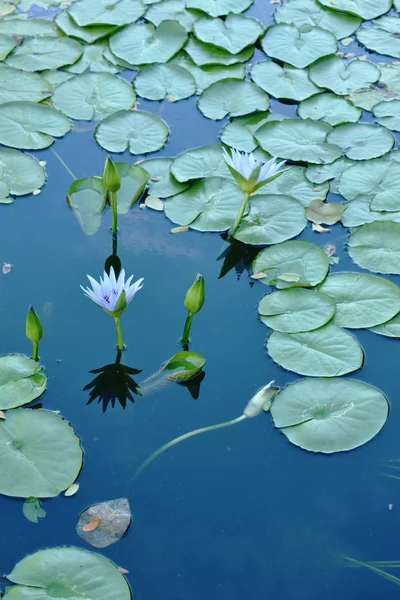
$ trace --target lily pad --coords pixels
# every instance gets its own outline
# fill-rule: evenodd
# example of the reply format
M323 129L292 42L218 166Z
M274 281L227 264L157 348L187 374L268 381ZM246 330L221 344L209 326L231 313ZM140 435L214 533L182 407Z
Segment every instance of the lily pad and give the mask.
M320 247L315 244L301 240L288 241L267 248L258 254L251 267L254 274L261 273L265 273L265 277L258 280L267 285L273 285L281 289L295 287L313 287L324 280L329 270L329 260L325 252ZM293 282L288 282L278 277L288 273L297 274L297 281Z
M41 149L50 146L54 141L54 137L63 137L71 128L71 123L62 113L48 106L29 102L9 102L0 105L0 143L8 146L25 149Z
M337 12L330 10L333 6L326 8L320 4L315 0L287 0L283 3L278 5L274 13L274 18L277 23L282 23L295 24L299 27L306 25L317 26L333 33L339 39L347 37L356 31L361 23L361 19L353 15Z
M201 354L190 351L179 351L162 366L162 370L166 372L165 378L171 381L178 382L182 382L187 381L196 375L199 374L206 363L206 359Z
M323 59L309 68L309 74L310 78L317 86L330 89L337 95L346 95L361 89L368 88L372 84L378 81L380 74L379 69L372 63L368 61L362 61L358 59L353 60L347 63L338 56Z
M258 194L250 197L248 213L243 218L234 236L237 239L245 243L256 245L276 244L297 236L304 230L307 224L307 219L304 207L294 199L288 196L280 195Z
M391 150L395 143L395 139L391 132L385 128L376 125L363 123L356 124L344 124L337 127L327 136L327 141L341 147L345 155L352 160L364 160L379 157Z
M291 334L274 331L270 336L267 345L268 353L273 360L285 369L303 375L318 377L334 377L355 371L361 367L364 359L363 350L354 337L333 323L329 323L318 329L308 332Z
M145 8L141 0L77 0L69 7L68 12L75 22L80 26L105 25L116 25L120 26L129 24L140 18L145 13Z
M313 330L325 325L333 316L335 312L335 302L325 294L311 290L296 288L284 290L274 292L265 296L261 301L258 308L259 315L262 322L269 327L277 331L288 333L295 333Z
M318 87L310 81L307 71L303 69L299 69L286 65L282 67L270 60L267 60L256 63L251 69L251 77L256 84L274 97L299 101L318 93L320 91Z
M80 514L78 523L76 529L77 533L84 541L97 548L104 548L120 540L130 527L132 519L128 498L119 498L91 506ZM85 532L83 527L94 519L98 519L99 523L95 530Z
M134 80L135 91L142 97L152 100L161 100L165 98L176 100L187 98L196 93L196 83L194 77L184 68L175 64L154 64L145 67L139 71Z
M52 98L53 105L69 117L78 120L101 120L119 110L131 108L136 99L132 86L122 79L106 73L87 73L68 80L60 85L55 91Z
M56 36L58 32L55 24L52 20L34 18L30 19L18 18L13 18L0 21L0 33L4 33L13 36L50 36Z
M41 76L35 73L31 73L3 65L0 69L0 103L19 101L39 102L52 95L52 89L48 82Z
M382 17L379 19L374 21L376 27L362 27L357 31L356 36L358 41L370 50L380 53L380 54L392 56L398 58L400 57L400 41L399 37L400 29L399 25L400 21L399 17L390 15Z
M357 108L345 99L330 93L317 94L303 101L299 104L298 111L299 116L304 119L312 119L317 121L322 120L333 126L348 122L357 122L361 116L362 112L361 109Z
M313 200L307 208L306 213L308 219L312 222L318 224L323 224L332 225L340 221L343 213L344 208L343 204L336 202L325 202L322 200Z
M365 20L373 19L389 11L392 4L392 0L380 0L377 4L376 0L335 0L334 4L331 0L318 0L322 5L334 10L352 14L360 17Z
M117 193L117 205L119 214L127 214L132 206L141 196L146 186L149 179L149 174L143 167L136 165L132 165L122 162L117 162L116 164L120 177L121 186Z
M275 115L272 114L267 111L257 111L252 114L234 118L229 121L225 126L220 136L221 141L227 145L238 150L246 152L252 152L257 148L258 144L254 136L255 132L264 124L272 120Z
M0 199L7 199L10 195L20 196L32 193L33 191L41 188L45 182L45 172L39 161L31 156L19 151L5 148L0 148Z
M334 193L339 193L338 188L338 183L342 174L355 163L346 157L342 157L330 164L324 165L310 165L309 167L305 172L305 176L310 181L319 184L330 181L330 191Z
M273 156L277 156L296 161L305 161L320 164L331 163L342 155L342 151L338 144L332 143L328 143L327 137L333 130L327 123L317 122L310 119L301 120L297 119L287 119L277 122L269 122L264 125L256 132L255 136L262 148Z
M400 287L384 278L364 273L345 272L331 274L323 283L319 289L336 303L336 311L334 323L342 327L351 328L366 328L381 324L395 316L400 310Z
M83 49L78 41L66 37L40 36L42 37L25 38L22 42L7 59L7 64L12 67L27 71L42 71L46 69L54 69L75 63L82 54Z
M396 338L400 337L400 315L398 314L392 319L380 325L375 326L370 328L370 331L383 336Z
M65 421L53 412L40 409L17 408L7 412L7 419L0 422L0 493L9 496L26 498L32 496L36 498L54 497L69 487L75 480L81 468L82 462L82 451L79 440L70 424Z
M378 123L383 126L395 131L400 131L400 100L393 100L389 102L383 101L374 106L372 111L374 116L378 118ZM0 73L1 76L1 70Z
M261 41L261 45L265 53L270 57L275 58L294 66L298 68L302 68L306 67L322 57L333 54L337 51L337 41L334 35L326 30L318 27L305 26L298 28L293 24L285 24L281 23L270 27Z
M380 273L396 274L400 274L400 223L396 223L391 221L383 222L378 221L363 225L351 233L348 240L348 251L350 256L356 264L368 270Z
M109 52L108 42L100 41L90 45L85 45L83 48L83 52L80 58L73 65L65 67L65 70L71 73L80 74L89 71L95 73L116 73L122 70L122 67L114 64L109 60L110 50Z
M150 178L148 183L150 187L151 194L160 198L167 198L175 195L185 190L190 185L189 181L181 183L171 174L172 158L162 158L149 159L141 163L141 166L149 173Z
M173 20L179 22L188 32L192 30L194 22L199 18L199 13L196 11L190 11L186 9L186 4L185 0L161 0L151 5L147 10L145 16L146 20L157 26L163 21L168 20Z
M67 197L67 201L73 210L82 229L86 235L93 235L99 228L101 224L101 214L106 205L106 192L101 177L93 177L76 180L69 188Z
M37 362L22 355L16 354L0 355L0 410L6 410L18 407L29 403L42 395L46 388L47 378L43 372L43 367Z
M78 26L68 12L64 10L56 15L54 21L64 34L70 37L76 38L80 41L84 41L89 44L91 44L105 37L107 37L116 30L116 25L102 25L87 27L82 27Z
M388 416L389 407L386 397L377 389L362 382L350 379L334 378L329 380L323 379L304 379L289 385L276 395L271 410L275 426L281 429L291 443L309 451L327 453L352 450L366 443L378 434L385 423Z
M13 4L6 2L0 2L0 18L7 16L12 13L16 10L16 6Z
M8 600L22 600L40 595L41 600L50 600L56 594L62 594L66 597L83 597L87 600L131 600L131 591L123 575L114 564L102 556L79 548L69 547L60 547L41 550L26 557L16 565L7 578L16 585L8 588L4 598Z
M232 117L244 115L251 113L257 110L267 110L269 106L269 97L258 86L251 82L232 79L226 79L213 84L202 92L197 104L200 111L208 118L218 120L223 118L228 115Z
M243 50L248 46L255 43L260 36L264 33L264 27L259 21L253 18L231 13L224 20L219 18L204 17L195 21L194 26L194 32L197 38L203 42L217 46L222 48L233 54L237 54Z
M386 212L374 210L371 209L371 201L370 196L359 196L353 201L346 203L344 212L342 218L342 224L346 227L355 227L376 221L392 221L400 223L400 210L395 212Z
M298 166L288 166L285 170L279 177L267 184L263 188L264 193L273 194L283 194L292 197L306 207L316 200L321 201L325 199L329 191L329 184L317 186L309 181L305 176L306 168Z
M115 55L128 63L132 65L137 65L168 62L183 46L187 39L186 29L176 21L164 21L157 27L150 23L132 24L113 35L110 39L110 49Z
M184 183L191 180L215 176L216 173L220 177L224 177L232 180L232 177L226 165L221 145L214 146L204 146L183 152L175 158L171 166L171 172L178 182Z
M0 60L4 60L17 45L17 43L13 36L4 33L0 33Z
M357 163L342 174L339 184L339 192L348 200L354 200L358 198L368 198L372 209L376 211L400 211L400 164L383 158Z
M200 10L213 17L217 17L227 15L230 13L240 13L246 10L252 5L254 0L186 0L187 8Z
M218 177L208 177L192 184L187 190L171 198L166 200L164 207L165 213L170 220L179 225L188 225L193 229L200 231L223 231L229 229L233 224L243 200L243 193L234 182Z
M250 46L239 53L234 54L210 44L206 44L197 39L195 36L191 35L185 47L185 51L197 66L216 65L220 66L223 65L227 66L245 62L251 58L255 50L254 46Z
M245 75L245 66L239 63L228 66L220 65L206 65L202 67L196 65L186 53L182 52L172 59L172 62L186 69L194 78L196 85L196 93L201 95L202 91L217 81L229 78L240 79L244 79Z
M124 152L128 147L131 154L142 154L156 151L163 147L169 134L169 130L167 125L161 118L154 114L143 111L139 111L121 110L111 115L102 121L97 127L95 133L95 137L100 146L111 152Z

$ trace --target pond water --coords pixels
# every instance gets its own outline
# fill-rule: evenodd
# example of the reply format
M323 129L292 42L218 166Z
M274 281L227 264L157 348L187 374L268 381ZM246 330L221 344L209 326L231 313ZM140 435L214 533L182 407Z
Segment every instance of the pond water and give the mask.
M85 236L64 198L73 178L50 149L31 153L47 163L48 182L39 195L20 198L13 205L1 207L0 236L0 260L13 266L11 273L1 277L1 353L30 351L23 324L28 304L34 304L46 333L40 345L41 362L49 379L46 394L40 399L45 409L58 410L73 425L83 444L84 460L79 492L69 499L62 496L42 502L48 516L35 525L23 517L21 500L1 496L2 534L2 573L8 573L23 556L47 547L68 545L90 549L75 533L79 513L91 504L125 496L129 499L134 521L127 535L101 553L130 572L127 576L135 600L236 600L275 597L286 600L396 597L396 585L367 570L347 567L345 555L366 561L399 559L396 531L400 525L399 481L385 477L388 461L400 458L398 384L398 341L365 330L353 331L365 352L364 366L352 377L378 387L390 401L390 416L382 432L366 445L350 452L322 455L301 450L275 429L270 414L197 437L167 451L134 481L134 473L144 459L161 445L187 431L238 417L254 392L273 378L281 388L299 378L273 362L264 349L268 331L257 317L257 305L268 289L250 278L251 247L222 278L222 254L229 246L217 233L188 232L171 235L171 222L161 213L136 207L119 219L118 254L127 272L145 278L145 285L121 319L127 348L123 356L124 364L143 371L134 378L140 383L155 373L166 360L181 349L179 341L186 315L183 303L185 293L198 271L205 276L206 303L193 322L190 348L208 359L196 400L188 387L174 384L158 386L123 409L89 402L89 391L82 390L95 377L90 372L116 360L113 320L84 297L79 287L88 273L98 278L112 249L109 209L96 235ZM195 97L174 103L140 100L140 109L154 112L167 122L172 133L165 147L153 156L174 156L190 148L218 143L218 136L226 121L208 120L196 108ZM76 122L72 133L56 142L55 149L78 179L101 173L106 153L93 139L94 122ZM349 231L338 223L323 235L307 229L300 237L320 245L335 244L340 261L331 271L361 271L344 250ZM245 13L270 25L275 4L259 0ZM295 116L295 106L272 100L272 111ZM128 151L113 158L133 162ZM371 122L371 113L364 113L363 121ZM354 42L349 51L362 52ZM375 55L373 61L393 60ZM35 15L47 14L38 8Z

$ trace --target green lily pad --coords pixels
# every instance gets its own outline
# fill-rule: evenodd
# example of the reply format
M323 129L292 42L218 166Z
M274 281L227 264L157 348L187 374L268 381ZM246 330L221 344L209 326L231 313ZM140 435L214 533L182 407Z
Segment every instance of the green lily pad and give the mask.
M358 196L357 199L351 201L345 204L345 209L342 218L342 224L346 227L355 227L376 221L392 221L400 223L400 210L395 212L388 212L373 210L371 208L371 200L370 196Z
M288 0L283 3L278 5L274 13L274 18L277 23L282 23L295 24L299 27L306 25L317 26L331 32L339 39L347 37L356 31L361 23L361 19L355 16L330 10L333 6L326 8L320 4L315 0Z
M213 17L217 17L227 15L230 13L240 13L246 10L252 5L254 0L186 0L187 8L200 10Z
M356 124L344 124L337 127L327 136L327 140L332 144L339 146L343 149L343 153L349 158L355 160L364 160L379 157L391 150L395 143L395 139L391 132L385 128L370 124L362 123Z
M380 325L375 326L370 328L370 331L383 336L396 338L400 337L400 313L392 319Z
M265 123L273 119L274 115L266 111L256 111L255 113L231 119L225 126L220 136L221 141L227 145L238 150L246 152L252 152L257 148L258 144L254 136L255 132Z
M189 380L200 372L206 363L206 359L201 355L197 353L189 351L182 351L177 353L163 365L162 369L167 372L166 377L168 380L176 382L181 382Z
M321 93L313 96L303 101L299 104L298 111L299 116L304 119L312 119L317 121L322 120L333 126L348 122L357 122L361 116L362 111L354 106L345 99L330 93Z
M379 19L374 21L376 27L362 27L357 31L356 36L358 41L369 49L384 55L387 55L399 58L400 56L399 22L400 20L398 16L384 16Z
M45 70L40 73L40 76L43 77L50 86L53 91L59 85L65 81L72 78L74 75L71 73L64 70L63 71L55 70ZM32 74L35 76L39 76L38 74Z
M185 51L197 66L216 65L220 66L223 65L227 66L245 62L251 58L255 50L254 46L250 46L239 53L234 54L210 44L206 44L197 39L194 35L191 35L185 47Z
M122 67L114 64L108 59L110 53L107 41L100 41L90 45L85 45L83 48L83 52L80 58L73 65L65 67L65 70L71 73L81 74L87 71L98 73L116 73L122 70Z
M390 221L384 222L377 221L363 225L351 233L348 240L348 252L353 261L361 267L374 272L393 274L400 274L400 223Z
M113 35L110 39L110 49L117 57L133 65L137 65L168 62L183 46L187 39L186 29L176 21L164 21L157 27L150 23L132 24Z
M12 18L10 19L0 21L0 33L4 33L13 36L56 36L57 34L57 28L54 22L46 19L36 19Z
M39 594L40 600L50 600L56 594L63 594L65 598L81 597L87 600L131 600L131 591L123 575L114 564L102 556L79 548L69 547L61 547L41 550L26 557L16 565L7 578L16 585L8 588L4 598L8 600L25 600Z
M54 21L64 34L70 37L76 38L81 41L91 44L112 34L116 29L116 25L102 25L87 27L82 27L78 26L68 12L64 10L56 15Z
M17 43L13 36L7 34L1 33L0 34L0 60L4 60L17 45Z
M232 117L244 115L251 113L257 110L267 110L269 106L269 99L268 95L252 82L232 79L226 79L215 83L203 91L198 101L197 105L202 114L211 119L218 120L223 118L228 115Z
M47 378L43 372L43 367L37 362L22 355L16 354L0 355L0 410L6 410L18 407L29 403L42 395L46 388Z
M400 100L393 100L389 102L383 101L374 106L372 111L374 116L378 118L378 123L383 126L395 131L400 131ZM1 70L0 73L1 76Z
M145 13L145 8L141 0L77 0L68 8L68 12L78 26L107 25L115 25L120 26L129 24L140 18Z
M304 26L299 29L293 24L285 24L281 23L270 27L261 41L261 45L265 53L270 57L275 58L294 66L298 68L302 68L306 67L322 57L333 54L337 51L337 41L334 35L326 30L318 27Z
M149 185L151 194L156 197L161 198L167 198L175 195L185 190L190 185L189 181L181 183L171 174L172 158L161 158L148 159L140 164L150 175Z
M332 225L340 221L343 213L344 208L343 204L336 202L325 202L322 200L313 200L307 208L306 213L308 220L314 223Z
M35 498L31 497L26 499L23 505L23 513L26 519L34 523L38 523L40 518L45 518L47 514L45 510L43 509L39 500Z
M257 130L255 136L261 147L272 155L296 161L305 161L320 164L331 163L342 155L342 151L338 144L332 143L328 143L327 137L333 130L327 123L317 122L310 119L301 120L297 119L287 119L280 121L267 123Z
M333 323L328 324L313 331L291 334L274 331L270 336L267 345L268 354L274 361L285 369L303 375L318 377L334 377L346 374L361 368L364 358L363 350L354 337Z
M119 110L131 108L135 102L136 97L131 85L122 79L106 73L89 73L78 75L61 84L55 91L52 98L53 105L69 117L78 120L101 120Z
M97 127L95 133L95 137L100 146L111 152L124 152L128 147L131 154L143 154L156 151L163 147L169 134L169 130L167 125L161 118L154 114L143 111L137 111L121 110L111 115L102 121Z
M334 323L342 327L351 328L366 328L381 324L395 316L400 310L400 287L384 278L364 273L347 272L331 274L323 283L319 289L336 303L336 311Z
M346 62L338 56L323 59L309 68L309 77L317 86L330 89L337 95L346 95L365 88L369 88L371 84L377 82L380 76L380 71L374 64L368 61L362 61L356 58L350 62Z
M280 98L300 101L320 92L319 88L310 81L307 71L303 69L297 69L288 65L282 67L270 60L267 60L256 63L251 69L251 76L254 82L264 90L276 98Z
M206 65L202 67L197 66L185 52L182 52L172 59L172 62L186 69L194 78L196 85L196 93L201 94L203 90L207 88L212 84L218 81L229 78L240 79L244 79L245 75L245 66L239 63L228 66L220 65Z
M0 143L8 146L25 149L41 149L50 146L54 141L54 137L63 137L71 128L71 123L62 113L48 106L29 102L8 102L0 105Z
M298 166L288 166L280 176L263 187L263 192L270 194L281 194L290 196L306 207L316 200L324 200L329 192L329 184L317 186L309 181L305 176L306 168Z
M276 395L271 410L275 427L280 428L291 443L311 452L331 453L351 450L365 444L379 433L386 421L389 409L386 397L377 389L362 382L350 379L335 378L329 379L304 379L289 385Z
M319 184L331 181L330 186L332 192L339 193L337 189L338 182L342 173L353 165L355 163L346 157L342 157L330 164L324 165L310 165L308 169L305 172L306 178L312 182Z
M5 2L0 2L0 18L2 18L11 14L16 10L16 6L13 4Z
M54 69L74 63L78 60L82 53L83 49L78 41L65 37L41 36L42 37L24 38L23 42L14 51L7 59L7 65L27 71L42 71L46 69Z
M213 177L217 172L219 177L224 177L232 180L232 177L226 165L221 145L215 146L205 146L186 151L175 158L171 166L171 172L178 182L186 182L191 180L209 177Z
M295 287L312 287L322 282L325 278L329 270L329 260L326 254L320 247L315 244L301 240L287 241L280 244L269 247L260 252L252 263L251 268L254 274L264 273L265 277L259 279L260 282L269 285L273 285L280 289ZM287 273L297 275L297 281L293 282L288 282L283 279L278 278Z
M208 177L192 184L186 191L166 200L164 207L165 213L170 220L179 225L187 225L198 231L225 231L232 226L243 200L243 193L234 182L218 177Z
M119 214L127 214L132 206L141 196L146 186L149 179L149 174L143 167L136 165L132 165L122 162L117 162L116 164L120 177L121 186L117 193L117 206Z
M377 4L376 0L335 0L334 4L331 0L318 0L322 5L334 10L352 14L360 17L365 20L373 19L389 11L392 4L392 0L380 0Z
M86 235L93 235L99 228L101 224L101 214L106 205L106 192L102 180L99 176L77 180L70 186L67 197L67 201L73 210L78 221L82 229Z
M335 312L335 304L331 298L324 294L316 291L299 288L295 288L273 292L265 296L261 301L258 308L259 315L262 322L269 327L277 331L288 333L295 333L309 331L316 329L326 324L333 316Z
M356 164L341 175L339 186L339 192L348 200L354 200L358 198L368 198L371 205L371 209L377 211L400 211L400 204L398 199L400 195L400 164L386 159L386 158L364 161Z
M255 43L260 36L264 33L264 27L259 21L253 18L231 13L224 20L219 18L204 17L195 21L194 26L194 32L197 38L205 43L212 44L225 50L233 54L237 54L243 50L248 46Z
M0 422L0 493L9 496L26 498L32 496L39 498L52 497L57 496L74 482L81 468L83 455L79 440L70 424L65 421L53 412L40 409L19 408L7 411L7 419Z
M135 91L142 97L152 100L161 100L166 97L174 101L190 97L196 93L196 85L194 77L184 68L175 64L154 64L145 67L139 71L134 80Z
M146 20L157 26L163 21L168 20L173 20L179 22L188 32L192 31L194 22L199 18L199 13L195 11L190 11L186 9L186 4L185 0L161 0L151 5L147 10L145 16Z
M48 82L41 76L35 73L31 73L3 65L0 68L0 103L19 101L39 102L52 95L52 89Z
M304 230L307 224L307 219L304 208L299 202L288 196L280 195L258 194L250 197L248 213L244 217L234 235L235 238L245 243L256 245L276 244L297 236Z
M29 194L35 190L39 189L45 184L45 172L39 161L31 156L17 150L5 148L0 148L0 199L7 199L10 195L19 196Z

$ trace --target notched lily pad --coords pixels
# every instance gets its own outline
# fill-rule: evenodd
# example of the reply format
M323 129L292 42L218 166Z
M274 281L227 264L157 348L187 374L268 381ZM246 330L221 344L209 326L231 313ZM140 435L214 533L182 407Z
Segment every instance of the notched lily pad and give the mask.
M118 541L124 536L131 524L132 518L128 498L119 498L117 499L108 501L93 505L81 513L78 522L76 529L77 533L84 541L97 548L104 548ZM96 528L91 531L85 531L85 526L94 520L98 520L98 524Z
M20 354L9 354L0 356L0 409L4 410L18 407L31 402L40 396L46 390L47 378L43 372L43 367L39 363Z
M312 222L316 224L323 224L332 225L340 221L344 210L344 205L337 202L325 202L322 200L313 200L307 208L306 211L307 218Z

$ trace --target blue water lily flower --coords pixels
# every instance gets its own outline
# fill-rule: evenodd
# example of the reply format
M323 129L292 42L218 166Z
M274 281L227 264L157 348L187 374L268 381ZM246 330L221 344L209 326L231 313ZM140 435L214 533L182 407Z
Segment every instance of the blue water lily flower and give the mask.
M250 194L282 174L285 161L277 162L275 157L265 163L257 160L252 153L242 153L234 149L230 149L230 153L223 148L224 159L230 171L241 189L245 192Z
M132 300L135 295L143 286L143 278L139 279L135 283L131 284L133 278L132 274L125 283L125 270L122 269L117 279L114 270L111 266L109 276L105 270L99 282L89 275L87 276L93 289L81 287L85 294L87 296L112 316L120 316Z

